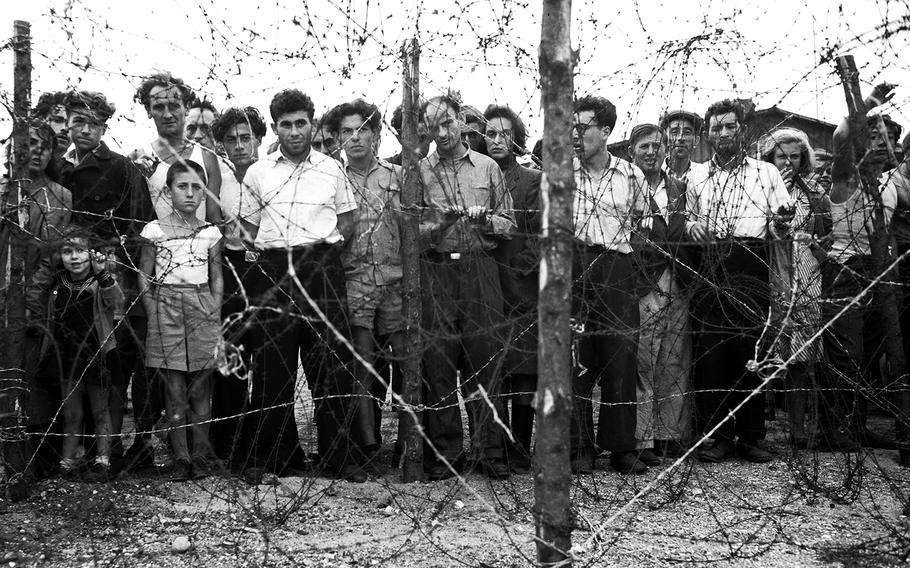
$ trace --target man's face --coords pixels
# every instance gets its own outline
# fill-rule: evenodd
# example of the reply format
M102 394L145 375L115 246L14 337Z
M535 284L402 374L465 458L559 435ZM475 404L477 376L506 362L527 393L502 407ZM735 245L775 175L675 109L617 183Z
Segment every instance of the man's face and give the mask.
M466 123L463 133L464 141L472 151L483 152L484 150L484 135L482 134L484 131L483 121L481 118L472 116L470 121Z
M725 113L711 116L709 124L708 137L708 141L714 151L720 156L731 156L740 150L741 126L734 113Z
M211 110L197 107L189 110L186 116L185 123L185 137L209 149L214 149L215 145L211 128L216 119L215 115Z
M443 101L435 101L428 104L425 114L428 131L437 147L437 151L445 153L456 153L463 147L461 135L462 131L462 122L456 111Z
M29 171L32 177L39 177L43 174L49 163L51 158L51 153L48 142L40 138L35 129L29 129L30 138L29 145L30 152L29 167Z
M487 151L488 155L496 160L505 160L511 157L514 153L513 149L514 139L513 125L508 118L500 117L496 117L489 120L486 124L485 131Z
M154 121L157 132L160 137L170 138L183 136L186 116L186 108L181 97L179 89L173 86L155 86L150 90L148 116Z
M222 145L227 156L236 167L241 168L247 167L258 159L258 149L262 141L261 137L254 136L249 124L245 123L240 123L228 129L222 141Z
M376 141L375 133L359 114L344 116L339 126L339 134L342 146L349 160L361 161L362 160L371 160L374 155L374 144Z
M83 152L94 150L100 143L102 137L106 130L106 121L102 119L93 112L86 110L72 110L69 115L67 121L69 132L69 136L74 146L79 150Z
M788 168L794 172L798 172L802 165L802 149L799 143L793 142L789 142L777 145L772 156L774 164L780 172Z
M646 175L652 175L659 172L664 158L664 153L661 134L658 131L644 136L637 139L631 149L631 156L634 162L642 171Z
M868 157L865 161L876 164L882 164L887 163L890 158L888 151L888 147L889 137L892 148L896 148L898 144L893 130L886 128L888 135L887 137L883 136L878 128L870 126L868 129L868 135L866 147Z
M319 152L323 153L330 156L339 161L340 161L340 152L341 148L334 136L329 132L327 128L321 127L314 131L311 144L312 148Z
M272 126L274 133L278 136L279 145L286 156L293 158L304 158L309 154L313 135L312 117L305 111L301 110L281 115Z
M55 105L50 110L45 119L45 121L53 130L57 138L57 148L61 153L70 145L69 131L67 125L67 115L66 108L61 105Z
M576 154L579 158L586 161L600 153L605 151L606 147L606 142L611 131L610 127L606 126L600 127L595 120L595 112L592 110L585 110L574 114L573 138L573 143Z
M88 273L91 267L90 258L90 250L86 239L82 238L74 238L63 244L60 249L61 260L65 269L73 276L80 279Z
M203 199L205 194L205 185L196 172L181 172L176 174L171 184L167 187L166 191L171 200L172 207L177 211L190 215L195 214Z
M683 118L678 118L670 121L667 130L669 149L671 156L676 159L683 160L689 160L698 140L698 134L692 122Z

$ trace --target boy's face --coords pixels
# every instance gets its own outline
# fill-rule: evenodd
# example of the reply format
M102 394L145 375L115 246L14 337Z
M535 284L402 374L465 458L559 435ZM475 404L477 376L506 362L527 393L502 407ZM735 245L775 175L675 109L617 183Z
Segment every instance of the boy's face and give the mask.
M106 121L93 112L86 110L72 110L68 118L67 123L70 134L70 138L78 150L85 152L93 150L99 145L106 130Z
M49 163L51 158L51 153L48 142L44 140L40 137L35 129L29 129L30 139L30 151L29 172L33 177L37 177L43 174Z
M60 253L64 268L75 278L79 279L87 275L91 268L90 251L87 240L83 238L73 238L62 245L60 249Z
M179 172L174 178L171 184L166 190L170 196L172 206L176 211L187 214L194 214L203 200L205 193L205 185L200 178L195 172Z

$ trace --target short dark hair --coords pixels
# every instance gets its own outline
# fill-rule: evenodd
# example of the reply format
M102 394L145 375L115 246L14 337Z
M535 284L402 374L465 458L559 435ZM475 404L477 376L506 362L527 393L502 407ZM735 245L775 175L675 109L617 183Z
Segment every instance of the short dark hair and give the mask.
M632 149L637 141L643 137L656 133L660 134L661 143L664 143L665 139L664 133L658 125L648 123L645 123L634 126L629 136L629 148Z
M234 107L230 107L220 116L215 121L212 125L212 132L215 140L221 142L224 138L229 130L240 124L248 124L253 135L262 139L267 134L267 128L263 118L259 111L255 107L249 106L244 108Z
M706 130L710 128L710 121L711 117L724 114L733 113L741 126L745 126L745 110L739 102L729 99L724 99L711 104L708 108L704 117L704 127Z
M193 91L182 79L174 77L170 72L165 71L153 74L144 79L139 86L134 96L134 100L145 106L146 110L150 110L151 103L150 98L150 92L155 87L176 87L180 94L181 100L185 106L189 106L193 102L196 97Z
M39 118L46 118L55 106L65 106L65 102L67 95L67 93L63 91L56 91L54 92L46 92L41 94L31 113L31 116Z
M63 247L71 243L76 239L84 239L89 248L94 248L108 245L109 244L96 233L90 226L78 223L70 223L60 234L60 238L56 242L55 248L59 251Z
M310 97L297 89L285 89L275 94L270 104L269 109L270 115L273 121L277 123L280 116L290 113L301 111L306 112L312 121L314 117L315 109L314 103Z
M431 98L422 103L420 109L420 117L424 118L426 115L426 110L431 103L444 103L457 114L461 112L462 106L458 96L453 93L445 93L447 94L438 95Z
M391 128L397 133L401 135L401 131L403 124L403 108L401 104L394 109L390 123Z
M44 146L52 152L57 148L57 139L54 131L44 120L37 117L32 117L28 122L29 130L35 130L35 133L42 142Z
M341 121L346 117L355 115L359 115L374 133L380 133L382 125L382 117L378 107L359 98L353 101L343 103L332 109L326 118L324 116L325 125L331 133L339 133Z
M903 130L902 126L891 118L890 115L883 114L881 115L873 115L867 117L867 124L872 128L877 128L879 116L880 116L883 123L894 144L898 143L900 139L900 136Z
M107 100L104 94L99 92L89 91L81 90L83 91L73 91L67 94L65 104L68 114L77 110L83 110L92 112L107 121L116 111L115 106Z
M197 108L204 110L208 110L213 113L216 118L219 116L219 112L214 105L209 99L205 98L199 99L201 98L196 97L189 105L187 108L188 111Z
M526 152L527 132L525 125L518 115L509 106L491 104L485 110L483 114L484 121L488 123L491 119L498 118L504 118L509 120L512 124L513 136L513 145L519 150L516 153L522 154Z
M167 172L166 181L166 186L170 187L178 174L185 173L195 173L199 176L200 180L206 180L206 172L203 166L192 160L179 160L170 166Z
M599 127L609 127L612 131L615 127L617 117L617 113L615 105L605 98L592 95L588 95L576 100L574 104L574 112L578 113L586 111L593 111L595 121Z

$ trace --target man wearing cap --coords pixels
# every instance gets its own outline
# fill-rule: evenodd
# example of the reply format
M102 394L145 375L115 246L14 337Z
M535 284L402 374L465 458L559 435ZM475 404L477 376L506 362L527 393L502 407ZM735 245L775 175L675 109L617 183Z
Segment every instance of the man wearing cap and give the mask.
M715 446L701 449L699 459L711 463L721 462L737 454L742 458L757 463L770 461L772 455L757 445L765 434L763 396L748 396L761 382L755 360L761 361L769 356L756 346L765 327L770 303L769 253L774 240L788 233L794 210L789 205L789 194L777 168L746 156L744 143L745 113L741 103L724 100L710 105L705 116L708 140L714 154L707 166L693 169L689 175L687 236L693 241L702 245L701 267L692 302L694 316L700 325L696 336L695 384L697 389L697 407L706 432L714 430Z
M642 244L637 252L647 291L640 299L639 308L641 324L639 333L636 443L639 450L639 459L649 465L659 465L659 455L673 458L681 456L684 451L682 444L689 434L689 407L688 400L691 359L691 342L686 285L691 283L694 271L688 259L688 245L685 241L686 199L685 183L671 176L662 168L666 141L665 133L655 124L641 124L632 128L629 152L636 166L641 169L650 188L649 209L642 222Z
M666 112L661 118L659 125L660 129L664 132L667 139L667 153L663 168L670 176L685 182L692 166L697 164L690 160L699 142L703 124L702 118L693 112L678 109Z

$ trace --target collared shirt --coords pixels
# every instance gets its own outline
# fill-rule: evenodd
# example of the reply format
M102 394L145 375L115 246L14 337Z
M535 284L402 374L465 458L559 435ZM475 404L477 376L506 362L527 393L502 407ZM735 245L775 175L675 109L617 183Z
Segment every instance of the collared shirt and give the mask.
M250 191L243 192L236 208L238 217L259 228L255 243L256 249L271 249L339 242L344 239L337 228L338 215L358 209L352 188L339 163L332 158L314 150L300 163L296 164L284 156L280 149L252 164L245 175L244 182Z
M631 238L633 229L638 220L647 209L648 186L641 169L628 162L609 154L609 164L604 172L599 176L592 176L576 159L574 176L576 185L573 210L575 239L588 246L602 246L609 250L625 254L632 253Z
M244 182L238 181L232 166L221 160L222 180L220 194L220 206L225 223L223 232L225 237L224 247L229 250L244 250L244 246L241 237L242 232L234 212L238 210L241 197L248 189L244 187Z
M402 278L399 225L401 168L379 158L373 161L366 173L346 165L345 170L352 185L358 205L358 217L357 230L353 241L343 256L347 278L354 278L378 285L390 284Z
M500 242L494 237L507 238L515 226L511 196L505 188L503 177L499 167L491 158L468 149L460 158L442 160L436 152L420 161L420 172L424 187L424 198L430 214L437 214L446 207L463 207L481 206L490 209L489 227L480 227L463 216L445 230L438 240L430 245L435 251L444 253L455 252L463 253L494 250Z
M777 168L772 164L746 157L731 170L722 169L712 161L701 167L691 169L688 182L691 195L687 202L690 222L701 222L718 238L742 237L747 238L767 238L769 234L769 221L781 205L790 201L789 194Z

